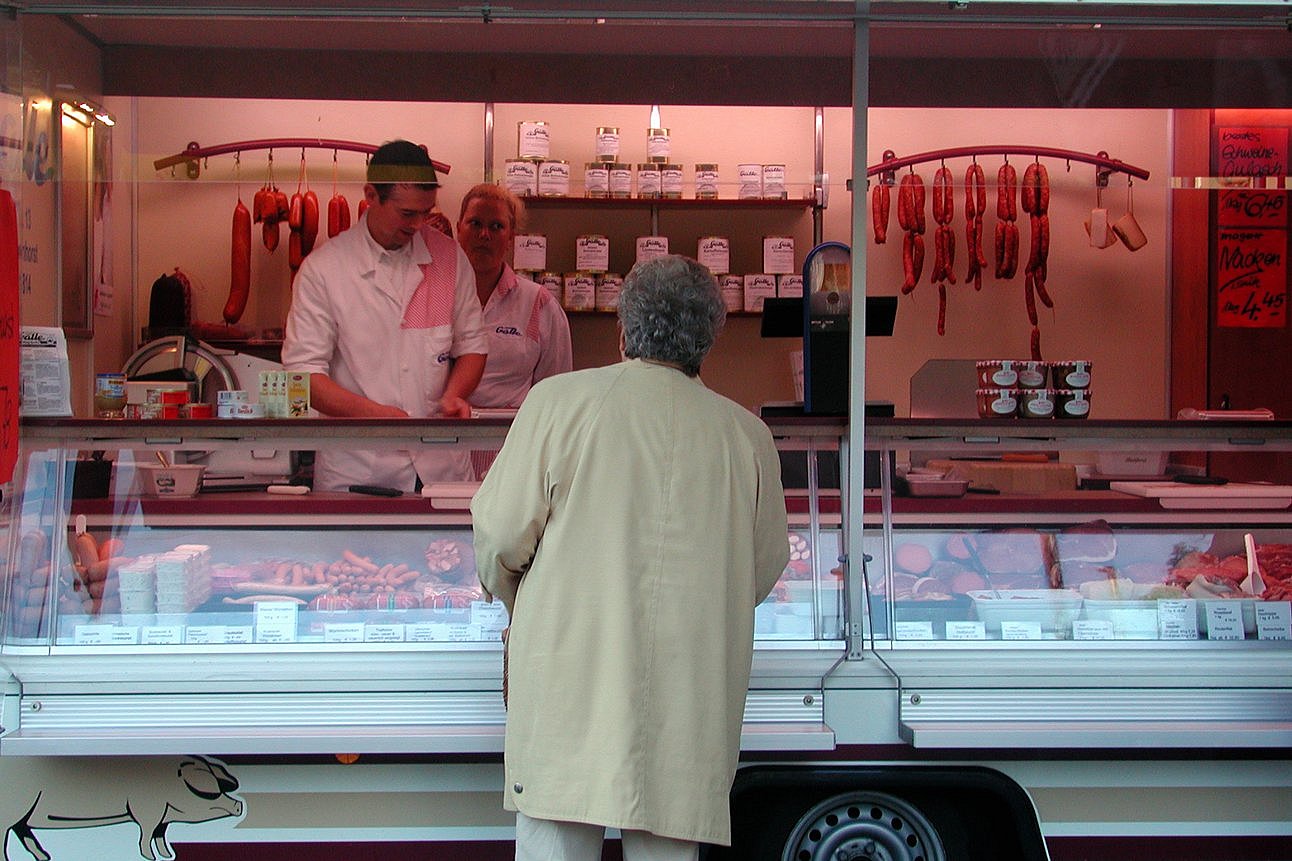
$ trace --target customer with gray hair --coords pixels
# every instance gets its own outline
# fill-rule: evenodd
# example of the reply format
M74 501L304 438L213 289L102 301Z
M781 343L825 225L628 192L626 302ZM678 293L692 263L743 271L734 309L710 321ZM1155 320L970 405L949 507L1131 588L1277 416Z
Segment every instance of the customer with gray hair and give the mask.
M626 861L698 859L699 843L730 845L729 793L737 762L743 710L751 668L754 608L768 595L788 561L787 524L777 453L769 430L750 411L706 388L697 376L726 316L716 281L703 265L672 255L640 264L626 277L619 303L622 363L549 377L532 387L471 506L478 575L487 592L502 599L510 616L508 721L505 745L504 807L517 812L517 860L599 860L606 826L621 829Z

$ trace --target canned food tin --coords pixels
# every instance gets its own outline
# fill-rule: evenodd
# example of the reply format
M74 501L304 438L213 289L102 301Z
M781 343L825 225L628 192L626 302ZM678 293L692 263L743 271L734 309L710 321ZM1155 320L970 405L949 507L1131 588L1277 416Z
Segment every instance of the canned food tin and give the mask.
M742 275L728 273L718 276L720 290L725 309L729 312L738 312L743 310L744 298L744 279Z
M696 163L695 168L695 195L697 199L717 199L719 195L719 165L715 163Z
M697 243L697 251L696 260L708 268L714 275L720 275L729 272L730 266L730 242L728 237L714 236L700 237Z
M1065 419L1083 419L1089 417L1091 393L1088 389L1058 389L1054 391L1055 401L1055 417Z
M786 172L784 164L762 164L762 197L766 199L786 199L788 194L785 185L785 176Z
M660 175L660 192L662 198L671 199L680 199L682 195L683 175L683 168L681 164L666 164L659 165Z
M980 360L976 362L977 377L979 386L985 388L1014 388L1018 381L1018 362L1011 360Z
M630 198L632 194L633 171L631 164L615 162L608 165L608 175L609 197L614 198Z
M1018 386L1027 389L1040 389L1045 388L1047 375L1047 364L1041 361L1023 360L1015 363L1018 370Z
M669 161L670 151L670 134L668 128L648 128L647 133L647 161L654 163L665 163Z
M98 418L123 418L127 401L126 384L126 375L121 373L101 373L96 376L95 380L94 403L95 413Z
M643 163L637 165L637 198L659 198L661 191L661 173L658 164L650 163Z
M595 159L600 162L617 162L619 157L620 141L619 127L597 127L595 138Z
M595 311L616 311L620 293L623 283L623 277L615 273L606 273L597 279L595 290Z
M1053 391L1045 388L1025 388L1018 391L1018 407L1019 415L1025 418L1053 418L1055 414L1055 400Z
M582 272L606 272L609 268L609 240L605 235L595 234L589 234L576 237L576 268Z
M564 283L563 304L566 310L573 311L590 311L595 309L596 274L587 270L565 274Z
M558 272L550 271L544 271L537 274L534 279L536 283L548 290L559 303L561 301L563 289L564 281L562 274Z
M538 173L539 163L536 159L524 158L518 159L507 159L504 163L504 187L509 191L519 196L532 196L538 194Z
M1052 383L1056 388L1077 389L1084 389L1089 387L1092 367L1092 363L1087 360L1068 360L1049 363Z
M565 160L553 159L540 161L538 169L538 192L539 196L556 197L563 197L569 194L570 175L569 163Z
M585 163L584 180L585 196L592 198L605 198L609 196L609 167L607 162L601 161Z
M519 121L518 126L518 157L523 158L546 159L550 154L550 129L546 121Z

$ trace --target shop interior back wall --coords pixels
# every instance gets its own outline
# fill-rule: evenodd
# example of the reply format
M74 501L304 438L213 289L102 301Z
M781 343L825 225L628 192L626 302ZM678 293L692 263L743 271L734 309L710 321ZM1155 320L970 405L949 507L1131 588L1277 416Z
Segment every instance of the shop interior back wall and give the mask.
M1091 248L1082 224L1096 200L1094 167L1046 160L1052 182L1050 276L1054 310L1041 308L1042 346L1048 358L1089 358L1098 366L1096 416L1153 419L1164 415L1167 287L1166 193L1171 115L1168 111L883 109L869 111L869 165L878 163L887 148L902 156L941 148L1000 143L1000 128L1009 128L1010 143L1110 153L1153 174L1133 191L1136 216L1150 237L1149 245L1134 254L1122 246ZM146 321L149 289L155 277L179 266L193 282L195 320L219 321L228 287L230 219L239 196L246 204L268 177L268 152L254 151L204 159L198 179L188 179L182 167L155 171L154 160L182 151L191 139L206 147L241 140L305 136L375 143L401 135L425 142L435 157L454 166L441 191L440 208L456 220L461 195L485 174L485 104L144 98L112 99L108 103L131 122L118 126L117 141L134 176L135 220L121 219L135 253L134 304L137 320ZM868 340L868 398L893 401L901 415L909 408L909 380L928 359L1024 358L1030 349L1021 271L1013 280L994 279L989 271L979 292L964 282L966 254L961 185L968 158L946 162L956 180L957 285L949 286L945 336L936 334L938 299L930 280L931 253L917 290L900 298L895 333ZM737 163L784 162L791 197L813 194L813 108L664 105L661 121L671 129L673 159L685 166L684 197L694 197L694 163L719 162L723 197L735 198ZM621 159L644 162L649 105L495 105L493 176L500 179L506 159L516 157L516 124L522 119L544 119L552 126L552 156L571 163L571 196L582 196L582 166L591 159L595 127L616 124L621 130ZM695 255L698 236L731 234L733 272L760 272L763 235L793 235L798 267L812 244L812 211L806 203L802 210L661 210L657 224L675 252ZM750 407L793 397L789 354L801 346L792 339L762 339L756 317L735 314L705 373L710 385ZM652 228L648 210L546 209L540 203L530 208L528 229L549 235L549 266L573 267L573 237L587 232L610 237L613 271L626 271L633 261L633 240ZM823 113L826 208L820 213L824 240L849 241L851 127L848 110L828 107ZM241 325L256 333L282 326L292 294L285 244L270 254L253 234L252 295ZM355 207L361 196L363 156L311 148L304 152L308 186L325 201L337 190ZM613 314L571 314L577 367L616 360ZM866 242L868 294L897 296L902 279L901 238L894 212L886 245ZM298 186L302 151L273 150L273 182L290 195ZM1126 177L1117 174L1102 195L1113 219L1127 206ZM993 194L999 157L981 158ZM936 164L916 166L930 192ZM994 209L987 218L986 254L990 257ZM1030 160L1014 158L1020 176Z

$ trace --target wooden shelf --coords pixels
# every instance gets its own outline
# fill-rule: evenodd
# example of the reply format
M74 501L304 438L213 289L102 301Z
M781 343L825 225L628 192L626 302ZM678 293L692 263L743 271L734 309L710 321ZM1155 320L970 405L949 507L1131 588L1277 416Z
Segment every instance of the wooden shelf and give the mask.
M522 198L527 208L534 209L738 209L790 209L803 210L813 208L814 202L809 198L769 199L706 199L684 198L594 198L578 196L548 197L527 195Z

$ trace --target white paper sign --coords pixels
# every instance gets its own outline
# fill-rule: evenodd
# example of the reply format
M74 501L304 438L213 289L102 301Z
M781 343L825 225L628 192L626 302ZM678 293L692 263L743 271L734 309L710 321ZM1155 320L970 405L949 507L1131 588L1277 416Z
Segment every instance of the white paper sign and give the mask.
M1041 625L1037 622L1013 621L1001 621L1001 634L1003 640L1032 640L1041 639Z
M895 639L900 640L934 640L934 635L931 620L922 621L900 621L895 623Z
M211 625L207 626L189 626L185 632L185 642L189 644L216 644L249 643L252 638L252 626L236 626Z
M1292 639L1292 602L1272 602L1256 602L1255 608L1258 638L1262 640L1285 640Z
M65 338L62 328L23 326L21 332L20 377L21 394L20 411L21 416L72 416L70 397L70 371Z
M514 237L513 244L513 266L515 270L542 271L547 268L547 241L546 236L537 234L519 234Z
M1074 620L1073 625L1073 640L1108 640L1113 639L1114 635L1113 623L1108 620Z
M1194 599L1180 599L1178 600L1158 600L1157 605L1159 638L1165 640L1194 640L1198 638L1197 617Z
M93 625L77 625L74 629L73 642L77 645L101 645L109 642L113 626L109 625L95 624Z
M953 641L985 640L986 636L984 623L980 621L947 621L946 626L946 640Z
M507 615L504 606L500 600L492 603L481 601L473 601L471 607L470 620L472 624L479 625L483 628L496 628L500 630L507 625Z
M1211 640L1245 640L1242 618L1242 601L1210 600L1205 602L1207 637Z
M255 641L262 643L286 643L295 642L297 629L297 614L299 605L293 602L283 601L257 601L254 606Z
M768 273L746 274L744 280L744 298L743 307L746 312L762 312L765 299L776 297L776 276Z

